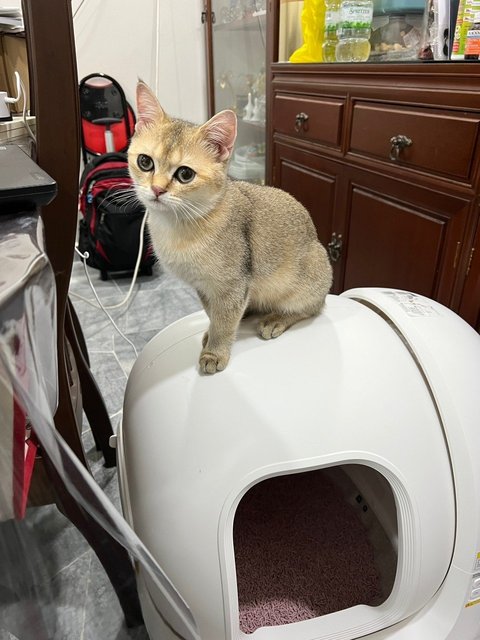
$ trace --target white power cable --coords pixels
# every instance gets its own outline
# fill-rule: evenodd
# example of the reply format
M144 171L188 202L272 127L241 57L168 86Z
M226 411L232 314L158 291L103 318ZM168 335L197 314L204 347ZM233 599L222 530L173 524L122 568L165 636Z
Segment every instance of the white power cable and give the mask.
M31 129L27 120L27 96L25 86L18 71L15 71L14 74L16 82L16 97L8 97L8 96L4 98L5 103L10 104L16 104L22 96L23 98L22 120L26 128L28 134L34 142L36 142L36 138Z
M18 80L23 96L23 102L22 119L24 124L31 139L36 143L36 137L31 128L27 120L27 96L25 86L19 74L18 75Z
M139 249L132 279L129 289L126 296L121 302L114 305L105 306L101 301L90 277L87 267L86 261L90 255L87 251L82 254L76 245L75 250L82 260L87 280L98 304L96 304L90 300L74 292L70 292L70 295L98 309L103 310L109 320L121 337L132 346L136 356L139 355L133 343L119 328L108 311L119 308L128 302L132 294L137 278L143 251L144 228L146 223L147 213L145 213L142 222L140 230Z

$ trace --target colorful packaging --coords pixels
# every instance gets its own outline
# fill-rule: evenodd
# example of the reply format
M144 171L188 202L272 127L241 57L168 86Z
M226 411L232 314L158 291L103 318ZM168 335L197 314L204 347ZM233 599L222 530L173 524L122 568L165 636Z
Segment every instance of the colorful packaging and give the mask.
M461 60L465 59L465 47L469 30L474 26L475 14L480 13L480 0L460 0L457 15L454 38L453 41L451 59L454 60Z

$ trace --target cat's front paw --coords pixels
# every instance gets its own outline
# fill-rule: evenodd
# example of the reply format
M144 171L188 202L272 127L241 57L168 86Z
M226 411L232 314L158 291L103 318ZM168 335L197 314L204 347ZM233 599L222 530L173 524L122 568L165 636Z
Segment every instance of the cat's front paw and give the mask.
M204 352L202 351L199 362L200 370L204 373L209 374L213 374L219 371L224 370L228 363L229 359L229 354L219 354L211 352L206 351Z

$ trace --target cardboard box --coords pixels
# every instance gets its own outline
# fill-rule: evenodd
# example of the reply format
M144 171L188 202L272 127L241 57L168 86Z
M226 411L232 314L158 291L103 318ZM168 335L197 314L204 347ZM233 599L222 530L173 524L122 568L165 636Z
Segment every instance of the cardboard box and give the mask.
M18 71L25 87L27 98L27 112L30 107L28 64L26 42L24 34L12 34L2 33L0 36L0 91L7 91L9 96L16 97L16 85L14 72ZM19 102L11 106L11 113L22 113L23 105L23 97Z

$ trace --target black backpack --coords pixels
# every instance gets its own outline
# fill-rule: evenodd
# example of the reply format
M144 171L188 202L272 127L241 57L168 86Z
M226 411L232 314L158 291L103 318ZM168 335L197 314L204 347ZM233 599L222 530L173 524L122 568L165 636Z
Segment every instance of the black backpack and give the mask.
M139 250L141 226L146 209L133 197L132 182L128 172L126 153L112 152L93 159L85 167L80 182L80 199L79 206L82 217L79 224L79 250L83 253L88 252L87 264L101 271L101 280L107 280L109 272L134 272ZM148 234L144 230L144 241L139 273L152 275L152 266L155 260Z

